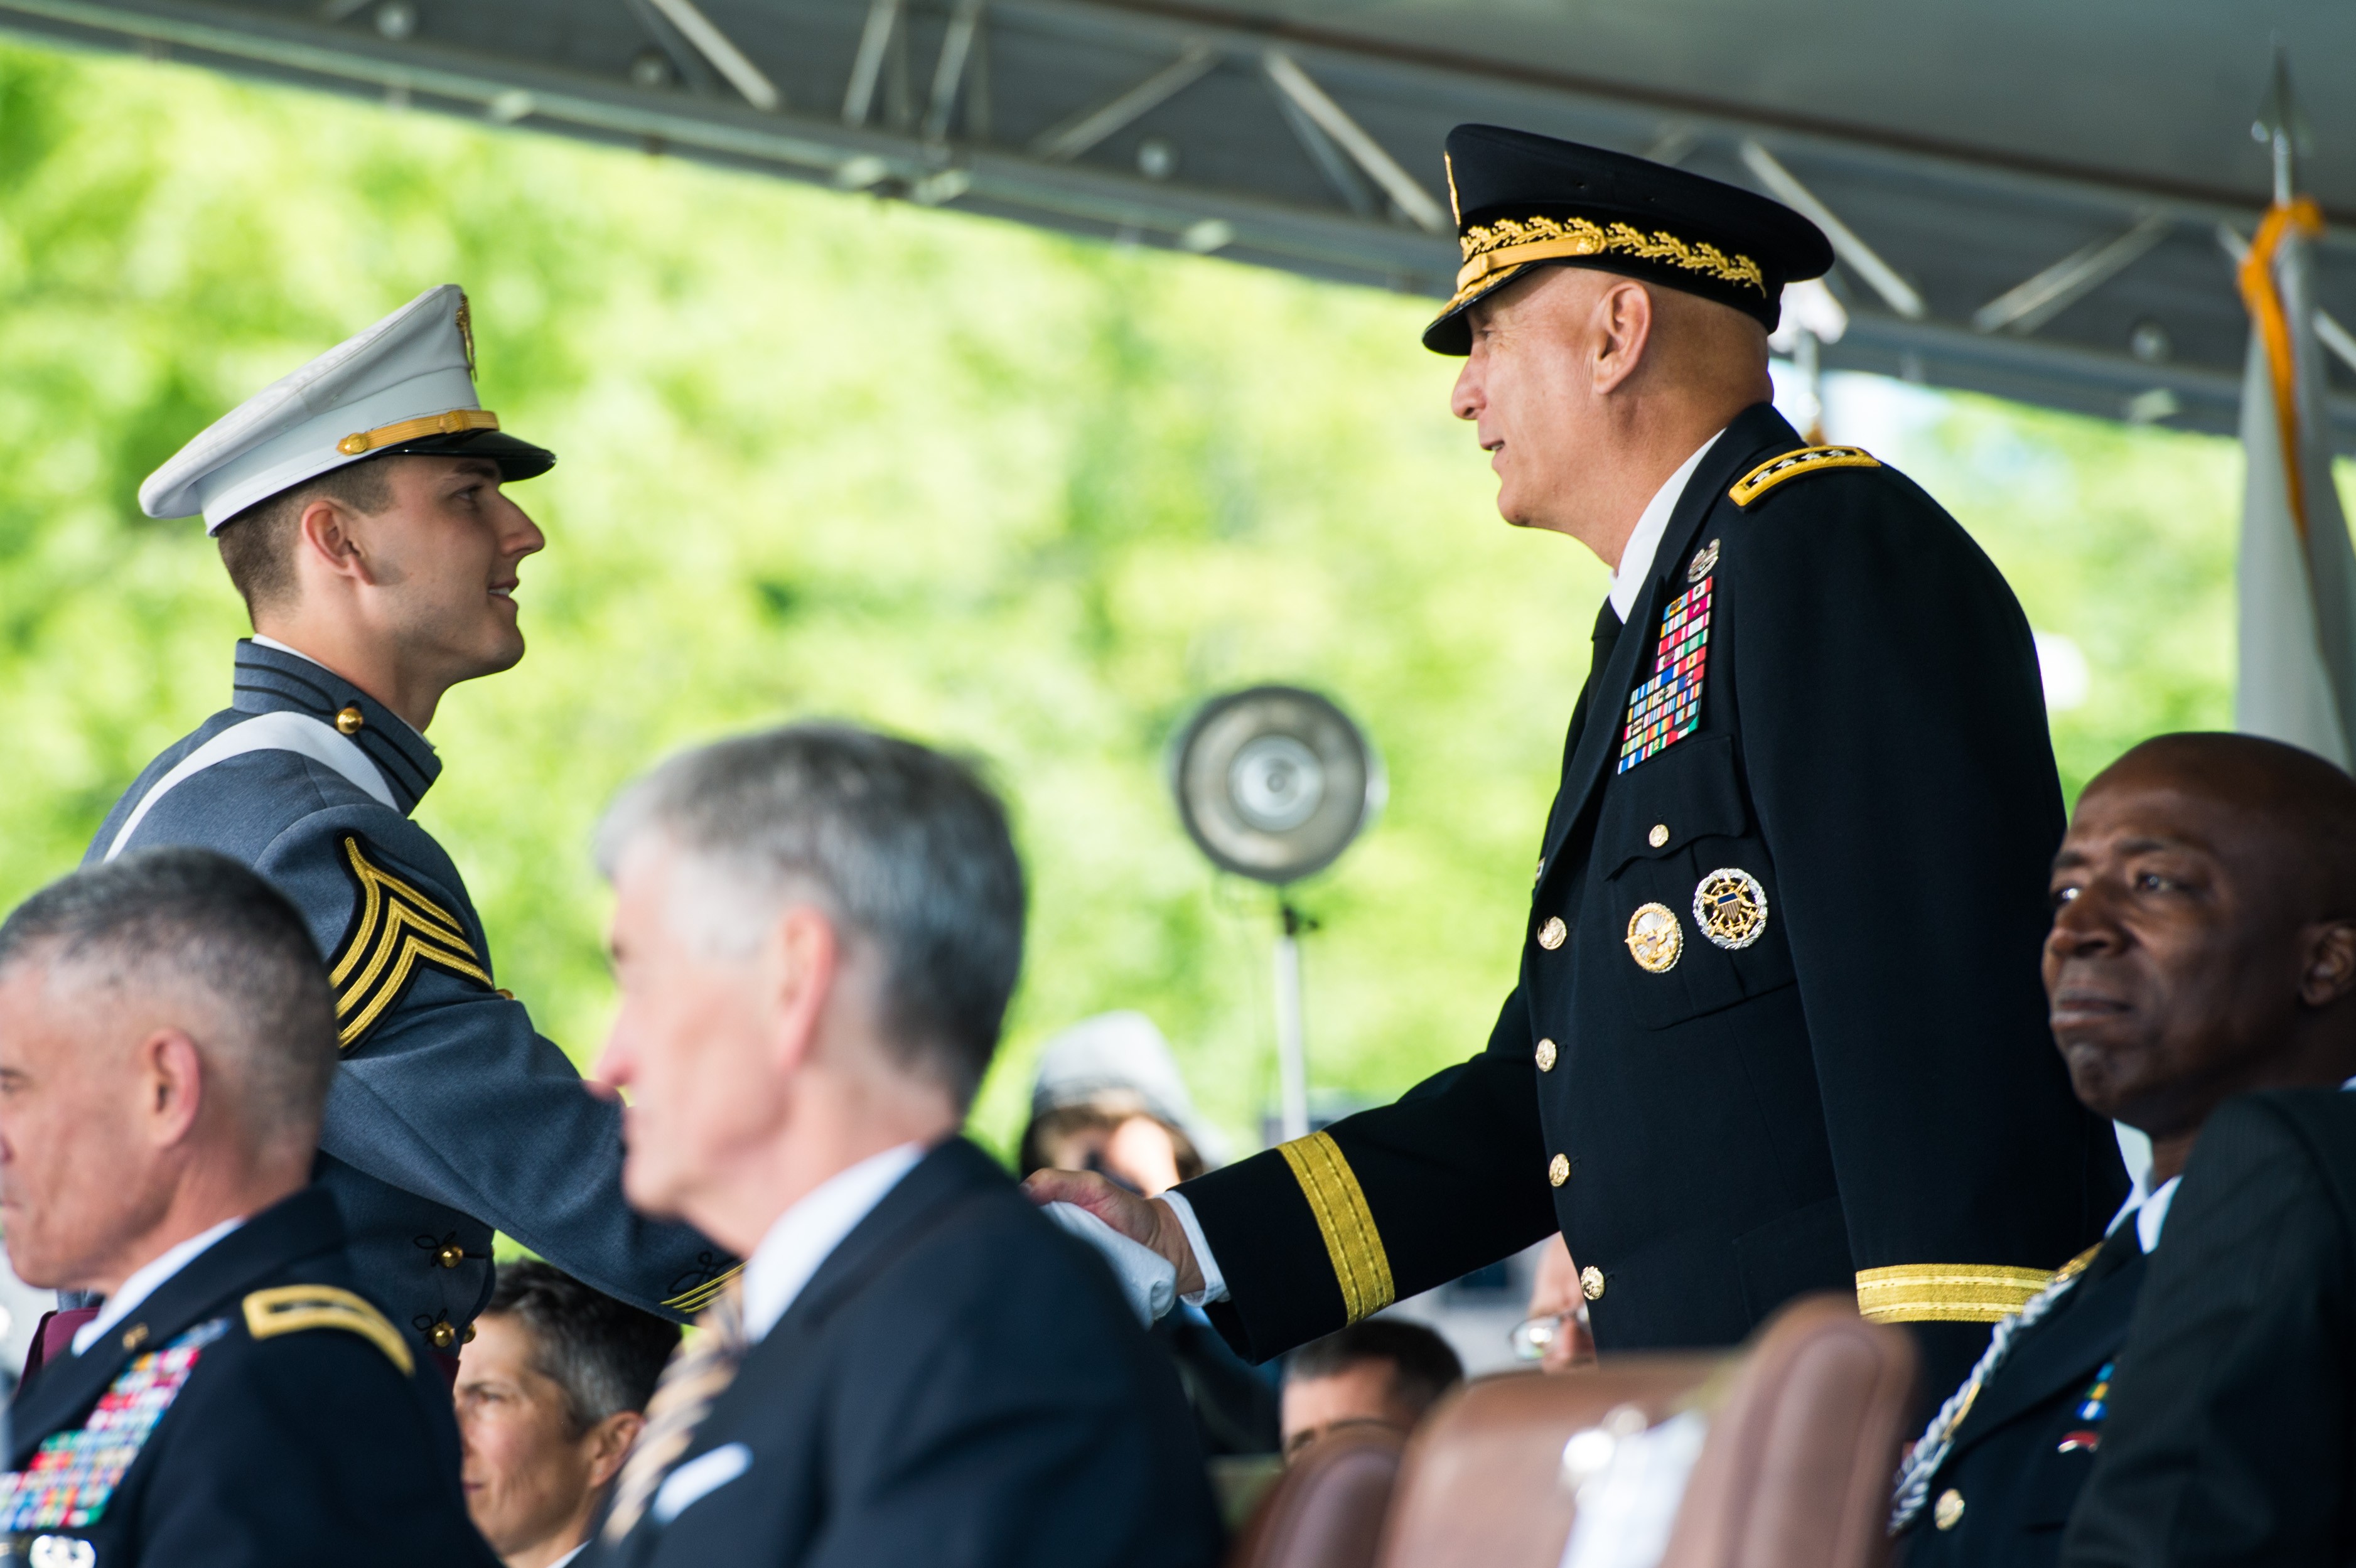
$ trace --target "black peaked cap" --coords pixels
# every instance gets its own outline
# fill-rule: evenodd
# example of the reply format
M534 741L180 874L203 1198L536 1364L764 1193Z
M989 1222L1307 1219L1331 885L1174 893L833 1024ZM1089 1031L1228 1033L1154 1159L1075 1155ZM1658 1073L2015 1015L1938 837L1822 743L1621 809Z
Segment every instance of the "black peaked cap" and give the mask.
M1452 299L1422 335L1425 347L1440 353L1466 355L1472 347L1464 309L1537 264L1586 265L1670 286L1742 310L1773 331L1784 283L1822 276L1834 262L1830 242L1809 219L1755 192L1633 155L1499 126L1466 124L1452 129L1446 142L1447 168L1464 261Z

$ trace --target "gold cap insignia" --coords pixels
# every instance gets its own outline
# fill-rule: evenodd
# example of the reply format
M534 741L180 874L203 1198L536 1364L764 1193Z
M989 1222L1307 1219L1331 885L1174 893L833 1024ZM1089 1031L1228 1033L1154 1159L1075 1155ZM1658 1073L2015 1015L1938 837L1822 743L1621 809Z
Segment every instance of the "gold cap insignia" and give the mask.
M1650 901L1639 907L1630 918L1625 942L1637 965L1650 973L1662 974L1673 969L1682 954L1683 932L1675 913L1663 904Z
M477 357L475 341L472 334L470 303L462 290L455 315L455 326L462 339L466 372L471 379L477 370Z
M1692 913L1698 929L1713 944L1730 951L1745 948L1756 942L1767 927L1769 916L1768 898L1760 881L1749 872L1738 868L1720 868L1702 879L1695 891Z

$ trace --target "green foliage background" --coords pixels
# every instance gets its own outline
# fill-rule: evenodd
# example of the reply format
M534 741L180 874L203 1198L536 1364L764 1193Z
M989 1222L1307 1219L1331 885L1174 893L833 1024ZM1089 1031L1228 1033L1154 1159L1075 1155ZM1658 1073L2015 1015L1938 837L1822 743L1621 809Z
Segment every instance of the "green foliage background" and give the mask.
M1574 545L1500 525L1484 461L1443 407L1454 366L1415 347L1427 302L1323 286L1208 261L1063 240L1007 225L269 89L145 61L84 59L0 47L0 900L9 901L71 867L107 806L149 756L224 703L241 612L198 525L140 517L137 482L196 431L258 388L436 282L462 281L473 294L486 404L563 461L518 495L550 533L519 592L532 652L516 673L454 692L434 731L449 769L419 814L467 872L501 975L578 1058L592 1058L610 1000L586 834L615 784L674 746L798 714L847 714L981 753L1012 796L1035 883L1029 972L975 1125L1002 1148L1018 1131L1038 1042L1089 1011L1140 1006L1171 1032L1207 1112L1250 1144L1270 1090L1266 895L1216 883L1176 827L1162 775L1168 737L1204 696L1262 678L1327 688L1368 727L1388 759L1391 803L1379 827L1303 900L1324 923L1308 958L1315 1080L1339 1095L1382 1098L1480 1045L1512 974L1530 865L1606 573ZM2093 698L2055 730L2072 789L2141 734L2227 720L2237 455L2230 444L1851 382L1833 401L1956 510L2012 578L2038 626L2078 639L2095 669Z

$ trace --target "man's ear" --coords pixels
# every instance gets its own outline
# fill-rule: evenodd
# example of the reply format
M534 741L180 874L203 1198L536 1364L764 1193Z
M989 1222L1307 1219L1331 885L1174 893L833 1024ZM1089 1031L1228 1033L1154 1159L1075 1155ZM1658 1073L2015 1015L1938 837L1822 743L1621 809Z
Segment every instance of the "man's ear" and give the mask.
M840 981L843 953L834 924L820 910L808 903L789 904L774 922L764 946L762 965L765 998L771 1014L772 1064L783 1073L801 1068L814 1053L824 1017Z
M2356 922L2342 921L2309 928L2308 958L2301 980L2301 1002L2311 1008L2328 1008L2356 993Z
M583 1438L590 1457L589 1487L593 1491L609 1485L620 1470L634 1442L646 1424L643 1413L626 1410L607 1417L592 1426Z
M193 1040L183 1029L165 1029L151 1033L136 1049L134 1059L142 1100L141 1112L151 1143L159 1147L176 1145L186 1139L200 1111L205 1092L201 1059Z
M1599 396L1607 395L1624 384L1642 365L1655 324L1654 304L1647 287L1633 279L1615 279L1597 300L1595 322L1598 347L1593 371L1593 391Z
M305 507L296 522L295 550L298 561L307 560L314 570L373 586L378 581L374 564L354 528L354 514L330 496L316 496Z

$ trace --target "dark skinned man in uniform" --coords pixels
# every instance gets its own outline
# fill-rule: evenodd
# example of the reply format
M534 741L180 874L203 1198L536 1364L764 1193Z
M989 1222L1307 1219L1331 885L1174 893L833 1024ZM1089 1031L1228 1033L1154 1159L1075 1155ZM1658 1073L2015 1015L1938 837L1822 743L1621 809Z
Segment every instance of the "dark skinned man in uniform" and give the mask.
M619 1104L594 1095L510 993L498 987L486 938L455 865L412 814L443 766L423 735L449 687L513 667L525 649L513 595L523 559L543 548L542 534L501 486L547 471L554 456L506 432L475 398L471 317L462 291L442 284L254 397L202 432L141 487L150 516L203 515L257 630L236 648L233 702L157 757L122 797L90 848L91 863L152 845L187 844L217 849L262 872L305 912L335 982L343 1058L322 1128L319 1179L341 1205L354 1264L366 1287L444 1369L491 1291L495 1229L607 1294L682 1320L702 1306L732 1263L688 1227L640 1219L621 1200Z
M1784 283L1825 272L1830 247L1806 219L1751 192L1627 156L1495 127L1459 126L1447 145L1465 267L1425 346L1469 357L1451 401L1491 453L1507 520L1572 535L1616 567L1543 840L1519 973L1485 1051L1382 1107L1182 1186L1150 1204L1082 1174L1034 1177L1034 1197L1076 1202L1160 1253L1240 1350L1262 1360L1561 1231L1578 1261L1599 1349L1728 1345L1802 1291L1853 1291L1867 1316L1920 1328L1934 1388L1952 1385L2002 1318L2101 1232L2127 1187L2110 1129L2075 1103L2047 1033L2036 965L2062 810L2029 625L1999 574L1953 519L1915 485L1856 448L1809 447L1771 407L1766 341Z
M1912 1448L1892 1510L1908 1567L2034 1568L2057 1562L2073 1504L2113 1439L2147 1443L2151 1408L2176 1405L2204 1374L2190 1367L2161 1376L2150 1398L2123 1344L2177 1239L2175 1201L2189 1155L2225 1101L2254 1091L2304 1086L2336 1089L2356 1068L2356 784L2322 759L2275 741L2240 735L2185 734L2157 738L2132 750L2086 786L2055 864L2044 973L2054 1037L2083 1103L2151 1136L2153 1165L2099 1247L2083 1253L2017 1317L1997 1326L1989 1349ZM2200 1428L2163 1415L2156 1424L2167 1444ZM2202 1333L2197 1354L2208 1363L2227 1336ZM2147 1496L2136 1513L2163 1519L2168 1511ZM2125 1564L2158 1559L2126 1551L2103 1560ZM2245 1561L2284 1560L2254 1550Z

